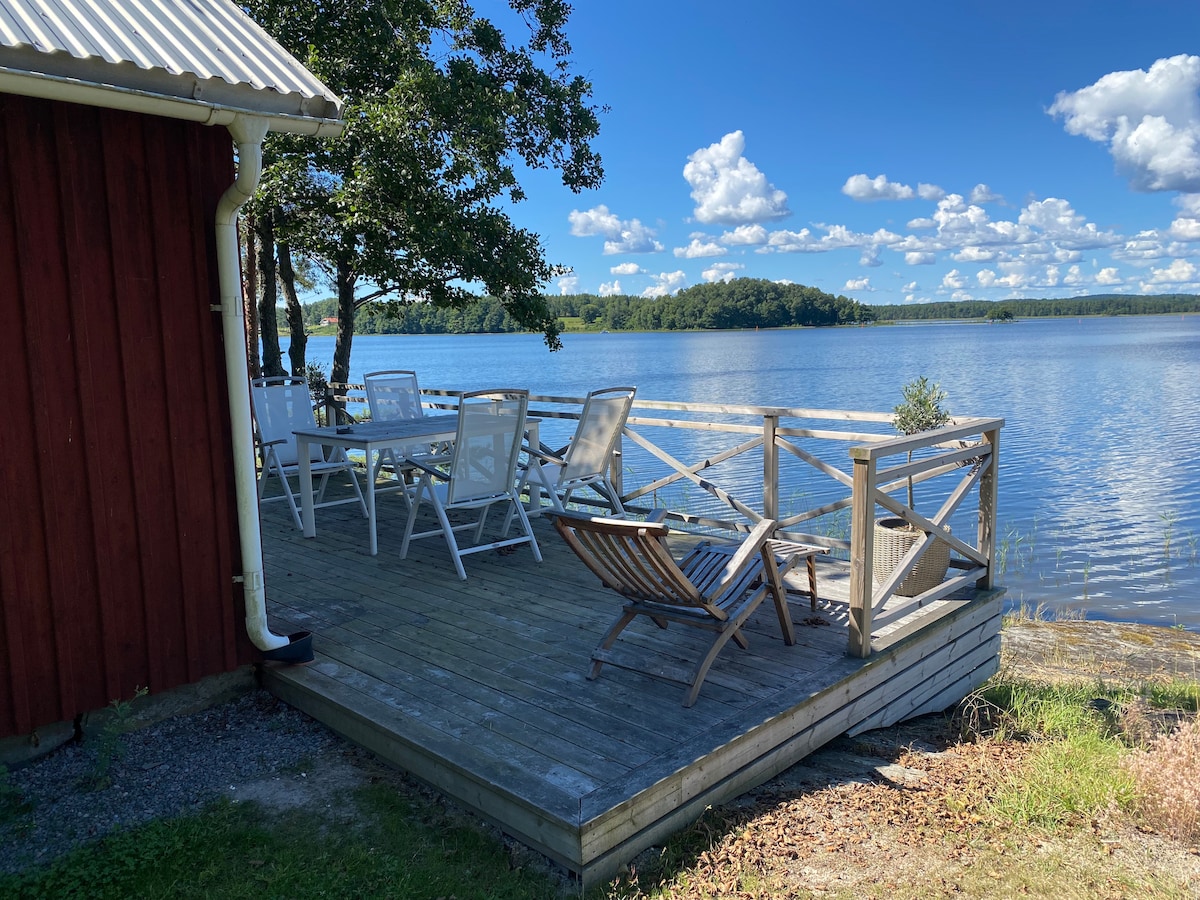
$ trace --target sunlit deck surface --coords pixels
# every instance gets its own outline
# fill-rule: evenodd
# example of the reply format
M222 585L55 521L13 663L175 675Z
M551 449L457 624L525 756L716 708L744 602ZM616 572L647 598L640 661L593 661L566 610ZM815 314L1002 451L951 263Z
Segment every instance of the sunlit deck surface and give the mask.
M789 598L798 644L785 647L772 605L764 602L748 625L749 651L730 643L717 658L692 709L682 707L683 686L607 665L595 682L586 680L591 652L620 609L620 597L600 586L542 517L533 522L545 561L535 565L528 546L467 557L467 582L458 581L442 538L415 541L407 561L397 558L406 514L399 495L380 495L379 556L366 555L367 525L352 505L317 510L317 537L306 541L294 527L283 503L263 507L263 537L271 628L278 633L312 631L317 659L306 667L267 666L266 687L350 739L440 789L591 882L610 875L621 863L696 818L707 805L734 797L780 772L836 736L944 707L995 670L999 643L1000 593L966 595L943 602L941 618L925 628L900 628L867 660L847 656L846 563L818 562L820 606L814 614L805 594ZM617 649L669 666L690 668L709 634L677 627L662 632L648 621L628 627ZM806 583L803 564L793 576L798 587Z

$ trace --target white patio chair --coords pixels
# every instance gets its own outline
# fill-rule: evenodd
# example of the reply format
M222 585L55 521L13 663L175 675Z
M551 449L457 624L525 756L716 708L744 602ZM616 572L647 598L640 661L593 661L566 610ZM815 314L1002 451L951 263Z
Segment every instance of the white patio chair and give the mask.
M306 379L290 376L252 379L252 402L261 467L258 483L258 495L260 503L287 501L297 528L303 528L297 501L299 494L292 491L288 478L300 475L295 430L316 428L309 388ZM367 508L351 462L343 448L330 448L328 460L321 445L312 442L310 446L311 472L320 476L319 488L314 492L314 507L357 502L366 518ZM356 496L342 500L324 502L324 495L329 475L343 471L348 473ZM273 475L279 479L282 495L266 497L267 480Z
M459 579L467 579L461 557L470 554L529 542L536 562L541 562L542 556L516 489L516 468L525 428L529 393L522 390L492 390L464 393L460 399L457 431L448 470L443 471L412 458L404 460L421 472L414 490L399 558L406 558L411 540L442 534L450 550ZM520 522L522 535L480 544L488 513L492 505L507 503ZM439 524L438 529L413 533L421 504L426 498L432 505ZM479 521L452 527L448 514L454 510L479 510ZM474 528L473 546L460 549L455 532Z
M625 513L619 494L613 485L609 473L615 447L627 420L636 391L635 387L613 387L592 391L587 395L575 433L566 446L556 451L543 446L526 448L528 460L523 466L518 491L519 495L529 489L531 501L539 488L547 495L553 509L562 513L574 492L587 488L600 496L611 509L613 516L623 517ZM511 521L511 514L505 523L506 531Z
M424 416L417 376L413 370L386 370L364 374L364 384L372 421L413 420ZM373 482L378 480L379 474L385 467L391 470L403 489L405 471L413 471L413 467L404 465L403 460L408 457L430 465L449 462L449 452L437 452L427 444L416 445L397 445L380 451L374 463L371 474Z

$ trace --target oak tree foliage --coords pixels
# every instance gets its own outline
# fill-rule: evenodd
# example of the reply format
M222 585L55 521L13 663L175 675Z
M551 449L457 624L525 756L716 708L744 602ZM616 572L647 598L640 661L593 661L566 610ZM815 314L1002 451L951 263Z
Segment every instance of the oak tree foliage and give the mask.
M526 198L517 176L521 169L557 169L565 186L575 192L599 186L603 176L600 158L590 145L599 130L598 109L591 101L591 83L572 71L571 49L564 30L572 7L562 0L516 0L487 6L494 18L482 17L466 0L246 0L246 11L345 102L343 135L332 140L271 133L264 146L264 174L254 212L272 219L276 241L323 270L338 298L339 326L331 381L347 381L355 309L369 303L400 305L426 301L441 307L464 308L482 293L496 297L522 326L543 333L550 349L559 347L558 328L540 288L565 269L547 260L539 235L514 225L504 207Z

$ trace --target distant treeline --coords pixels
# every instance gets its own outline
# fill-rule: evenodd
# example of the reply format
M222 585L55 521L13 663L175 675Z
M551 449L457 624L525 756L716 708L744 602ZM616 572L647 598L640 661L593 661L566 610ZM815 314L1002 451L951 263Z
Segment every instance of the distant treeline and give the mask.
M582 294L547 297L551 310L560 319L574 320L589 330L629 331L734 329L848 325L905 320L1017 318L1098 315L1140 315L1200 312L1200 296L1187 294L1153 295L1103 295L1049 300L1015 299L1000 301L970 301L870 306L843 296L835 296L807 286L744 278L725 283L695 285L670 296L655 298ZM463 310L443 309L424 302L395 305L390 313L385 305L369 304L358 311L354 322L356 334L447 334L516 332L521 330L494 298L486 297ZM325 318L337 315L336 300L330 299L304 305L306 325L317 328ZM281 333L288 328L279 310Z
M824 326L867 323L875 320L874 309L844 296L834 296L811 287L753 279L737 279L731 282L697 285L660 298L582 294L546 297L552 313L560 319L577 319L587 328L612 331L697 330ZM391 315L383 305L367 305L355 313L355 333L364 334L498 333L520 330L494 298L484 298L463 310L442 309L423 302L397 306ZM325 300L305 305L305 323L317 327L324 318L337 315L335 300Z
M1012 299L1001 301L977 301L941 302L901 305L877 305L872 308L880 321L942 319L999 318L999 313L1006 311L1016 318L1089 316L1096 315L1147 315L1200 312L1200 296L1188 294L1138 295L1109 294L1060 299Z

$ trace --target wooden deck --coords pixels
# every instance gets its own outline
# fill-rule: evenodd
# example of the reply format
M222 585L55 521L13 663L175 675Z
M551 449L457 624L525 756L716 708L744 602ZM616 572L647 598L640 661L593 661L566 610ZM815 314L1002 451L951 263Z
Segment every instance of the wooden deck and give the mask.
M272 692L364 747L441 790L581 876L586 885L611 876L621 864L694 819L710 804L723 802L774 776L840 734L878 727L951 704L986 679L998 665L1001 591L962 593L934 605L919 624L898 624L866 660L847 656L848 567L822 560L819 565L820 610L813 614L806 595L790 601L799 643L785 647L770 602L759 608L748 629L749 651L729 645L716 660L693 708L682 708L683 686L609 666L596 681L585 680L591 651L619 610L619 598L599 585L542 518L534 524L545 562L535 565L528 547L467 557L468 582L459 582L441 537L415 542L408 560L396 558L406 514L399 495L380 496L379 556L366 556L367 527L352 506L317 510L317 538L304 540L280 503L262 508L270 627L278 633L313 631L316 660L304 667L266 666L265 683ZM648 622L631 625L618 649L681 667L698 655L694 629L660 631ZM808 581L800 565L796 584Z

